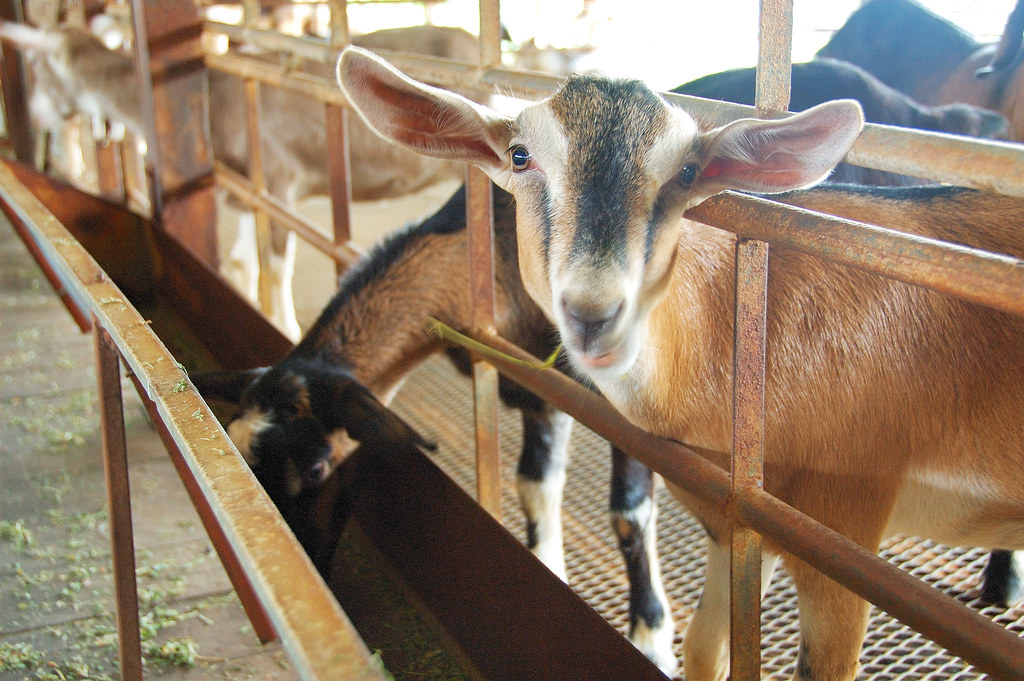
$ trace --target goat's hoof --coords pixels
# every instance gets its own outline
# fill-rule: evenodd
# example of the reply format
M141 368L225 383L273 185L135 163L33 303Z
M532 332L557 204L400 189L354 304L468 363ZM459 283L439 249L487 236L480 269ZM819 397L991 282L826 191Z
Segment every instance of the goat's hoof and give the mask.
M671 626L663 626L653 629L644 622L640 619L630 635L631 642L667 676L673 678L678 668L678 662L673 650L674 633Z

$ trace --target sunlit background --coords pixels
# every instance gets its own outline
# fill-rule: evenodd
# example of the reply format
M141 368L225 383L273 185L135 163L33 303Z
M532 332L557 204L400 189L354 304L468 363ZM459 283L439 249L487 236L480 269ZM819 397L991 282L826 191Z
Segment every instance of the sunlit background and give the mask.
M653 0L506 0L501 5L501 17L514 42L521 44L533 39L538 47L571 48L589 44L595 49L577 63L575 68L600 71L610 75L640 77L659 89L667 89L697 77L730 68L754 66L757 56L757 20L759 4L756 0L675 1ZM795 0L793 61L805 61L812 56L861 4L860 0ZM923 5L951 20L983 42L998 39L1015 0L922 0ZM424 10L421 6L401 4L387 5L349 3L351 30L361 33L385 26L410 25L424 22ZM477 0L447 0L431 7L430 16L432 23L463 27L475 33L478 29Z

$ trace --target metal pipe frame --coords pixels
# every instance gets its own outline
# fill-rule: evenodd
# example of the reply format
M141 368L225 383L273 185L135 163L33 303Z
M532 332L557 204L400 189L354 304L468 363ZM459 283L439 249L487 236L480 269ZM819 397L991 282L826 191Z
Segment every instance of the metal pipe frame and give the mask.
M478 439L479 502L490 510L499 492L490 478L497 466L490 413L496 381L492 366L554 403L682 488L721 508L736 523L732 544L732 678L745 681L759 679L760 536L770 539L999 680L1024 677L1024 641L766 494L762 488L765 314L769 248L790 248L1018 314L1024 314L1024 262L1010 258L732 193L724 193L689 211L687 216L737 233L736 313L733 456L730 476L693 451L630 426L608 403L554 372L534 372L500 360L474 364ZM1024 153L1020 145L868 124L845 160L857 165L1024 198ZM670 104L683 106L705 125L719 126L741 117L782 117L788 107L793 0L762 0L756 108L665 93ZM503 68L495 26L500 26L499 0L480 0L481 51L479 64L387 52L381 54L412 77L442 86L484 86L529 98L546 97L558 87L561 78ZM469 268L474 292L473 315L476 338L516 357L524 353L493 332L492 285L485 281L494 254L487 233L490 188L470 175L467 194L471 260ZM348 106L335 83L235 55L209 55L209 67L306 94L334 106ZM207 22L208 29L227 33L232 39L318 61L335 62L343 42L282 36L273 32Z
M48 264L60 288L84 318L90 319L97 337L98 375L103 387L104 447L110 452L111 526L116 529L117 594L135 592L129 581L135 574L129 567L130 518L123 509L128 503L127 473L118 468L123 448L123 415L119 413L119 363L132 375L143 399L151 403L150 413L164 426L186 465L178 472L188 476L208 502L228 544L241 565L301 679L384 681L384 674L281 517L187 376L147 323L79 243L5 165L0 165L0 207L17 227L26 243ZM138 633L128 620L137 607L118 596L119 626L122 632L122 670L128 670L127 678L142 678L130 670L142 667L132 641Z

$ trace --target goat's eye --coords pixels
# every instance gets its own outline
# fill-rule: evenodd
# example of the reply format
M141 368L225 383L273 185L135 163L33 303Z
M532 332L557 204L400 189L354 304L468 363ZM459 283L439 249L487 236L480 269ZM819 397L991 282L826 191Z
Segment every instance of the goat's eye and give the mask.
M532 157L525 147L517 145L510 148L509 152L511 168L514 172L520 172L528 169L531 165Z
M696 179L700 169L697 164L686 164L680 171L678 175L678 181L684 188L689 188Z

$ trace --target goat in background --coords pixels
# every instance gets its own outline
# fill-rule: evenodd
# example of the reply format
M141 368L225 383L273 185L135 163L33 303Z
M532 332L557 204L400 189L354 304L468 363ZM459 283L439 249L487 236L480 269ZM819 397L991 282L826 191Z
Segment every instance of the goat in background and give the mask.
M2 21L0 37L24 49L34 77L30 103L34 121L54 129L77 110L90 114L98 133L109 120L145 139L137 86L134 61L127 53L111 50L84 27L69 25L43 29ZM330 193L327 166L326 112L322 104L283 88L261 88L261 113L267 190L291 207L310 195ZM430 159L385 143L353 116L349 129L352 199L358 201L395 198L442 181L460 179L464 172L461 164ZM214 70L209 71L210 121L214 157L239 174L248 174L249 153L242 80ZM352 38L354 43L377 49L403 50L467 61L478 59L477 38L458 28L419 26L384 30ZM297 236L284 228L272 227L269 264L270 298L267 302L269 318L293 341L302 335L295 313L292 284ZM259 264L257 255L255 217L245 207L229 198L232 205L244 210L236 239L221 269L248 299L257 300ZM332 79L332 66L308 63L305 72ZM464 89L461 94L486 102L486 93ZM264 55L271 60L281 55Z

